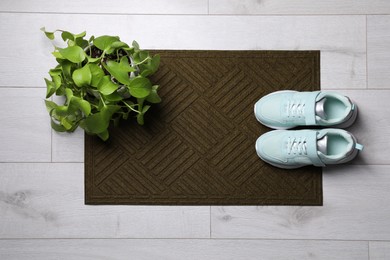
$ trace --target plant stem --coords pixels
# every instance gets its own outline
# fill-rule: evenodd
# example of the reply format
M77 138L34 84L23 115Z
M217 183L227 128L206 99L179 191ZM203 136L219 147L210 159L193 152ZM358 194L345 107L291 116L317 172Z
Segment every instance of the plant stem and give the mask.
M102 102L103 106L106 107L106 105L100 93L99 96L99 97Z
M121 61L120 60L119 55L119 50L118 48L116 52L117 58L117 62Z
M139 114L142 112L139 111L134 109L133 106L140 106L138 104L130 105L128 104L124 101L122 102L131 110Z
M146 61L152 58L148 57L146 58L142 61L141 61L138 63L133 64L137 66L142 64Z

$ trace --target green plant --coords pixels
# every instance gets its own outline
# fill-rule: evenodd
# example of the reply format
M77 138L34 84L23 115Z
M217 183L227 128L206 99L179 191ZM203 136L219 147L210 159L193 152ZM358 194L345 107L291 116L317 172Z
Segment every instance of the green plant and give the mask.
M68 45L63 48L56 46L52 53L58 64L55 68L49 70L50 80L46 78L47 91L45 103L51 118L51 125L54 130L62 132L72 132L79 126L89 134L97 134L102 140L107 140L109 136L108 127L112 121L116 126L121 118L126 119L134 116L140 125L144 125L144 115L153 103L159 103L161 100L157 92L158 86L152 84L148 77L158 70L160 59L158 55L152 56L146 51L140 49L138 44L134 40L131 46L121 41L119 37L106 35L98 37L91 36L88 40L84 39L87 33L73 34L67 31L59 30L48 32L43 28L41 29L50 40L54 40L56 32L60 32L62 40ZM60 105L48 99L54 94L65 97L64 103Z

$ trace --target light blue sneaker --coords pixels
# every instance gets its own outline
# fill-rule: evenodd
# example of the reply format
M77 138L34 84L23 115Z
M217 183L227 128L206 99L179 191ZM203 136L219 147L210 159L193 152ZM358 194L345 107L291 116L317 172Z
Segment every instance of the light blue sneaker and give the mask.
M320 130L274 130L266 133L259 137L256 143L256 150L259 157L266 162L274 166L281 168L290 169L297 168L308 165L313 165L323 167L332 164L339 164L347 162L355 158L359 150L363 150L363 146L357 143L356 138L350 133L344 130L331 128Z
M269 94L261 98L255 105L254 110L257 120L266 126L276 129L288 129L300 126L321 126L341 128L349 127L355 120L357 116L357 106L347 97L334 92L325 92L319 91L309 92L287 91L278 91Z

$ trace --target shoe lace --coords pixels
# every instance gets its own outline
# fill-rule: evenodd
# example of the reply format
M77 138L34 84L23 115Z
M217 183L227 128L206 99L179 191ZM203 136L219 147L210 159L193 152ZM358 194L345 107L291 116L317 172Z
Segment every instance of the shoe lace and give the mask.
M295 116L300 117L304 115L305 109L305 103L301 102L303 101L290 100L287 105L287 116L290 117L290 116L295 117Z
M306 139L304 138L293 138L289 137L288 139L287 148L287 152L289 156L291 153L296 154L303 155L307 155L307 148Z

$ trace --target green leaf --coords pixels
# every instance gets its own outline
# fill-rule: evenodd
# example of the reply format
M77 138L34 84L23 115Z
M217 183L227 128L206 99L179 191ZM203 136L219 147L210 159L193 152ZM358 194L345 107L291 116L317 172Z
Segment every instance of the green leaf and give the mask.
M134 72L135 70L135 68L131 67L131 65L129 63L129 58L127 56L123 56L125 57L122 57L119 64L123 70L126 70L128 72Z
M132 46L133 46L135 51L139 51L140 49L139 45L135 40L132 42Z
M151 106L149 105L145 105L142 110L142 114L144 114L149 110Z
M158 69L160 62L160 55L156 54L158 55L156 55L151 59L150 64L150 68L152 71L152 73L155 73Z
M58 106L55 102L49 100L45 100L45 102L46 108L49 113Z
M86 36L86 31L84 31L78 34L75 34L74 37L75 39L80 38L82 38Z
M67 43L69 47L75 46L76 45L75 41L71 40L68 40Z
M110 76L106 75L108 76L104 76L100 81L97 88L98 88L99 92L103 94L104 95L109 95L111 94L118 89L119 86L111 81Z
M55 110L57 109L57 107L55 108L50 110L49 114L51 118L56 120L58 122L60 118L57 114Z
M72 129L73 125L73 123L65 117L60 120L62 121L60 121L62 126L68 131L71 129Z
M140 76L145 77L147 77L152 74L152 71L149 69L144 68L140 68L140 71L142 71L140 74Z
M54 82L51 81L46 78L44 78L44 79L46 83L47 89L46 94L46 98L48 98L54 94L56 90L56 86Z
M65 77L66 78L70 80L72 79L72 73L71 75L72 65L73 65L70 61L66 60L64 60L61 64L63 73Z
M52 69L50 70L49 71L49 75L51 76L52 80L55 84L56 90L60 87L62 83L62 79L61 76L62 72L61 69Z
M88 132L96 134L104 132L108 127L109 123L109 119L105 116L103 112L99 112L89 116L85 119L85 123L86 129Z
M144 114L143 113L139 113L137 116L137 121L139 125L144 125Z
M83 61L86 57L86 55L84 51L81 47L77 46L70 46L70 47L59 49L60 54L66 59L74 63L79 63Z
M150 102L151 103L159 103L161 102L161 98L159 96L157 92L158 87L159 87L158 85L154 85L153 87L152 85L152 89L149 95L147 96L146 101Z
M65 90L66 96L66 104L69 105L70 103L70 101L73 96L73 92L70 88L66 88Z
M67 99L68 107L68 111L69 113L73 113L77 111L77 110L81 110L87 117L89 115L91 111L91 107L89 102L73 95L73 91L70 89L68 88L65 90Z
M58 132L66 132L66 128L63 126L56 123L55 123L53 119L51 119L51 125L52 129Z
M69 40L74 41L78 38L82 38L86 35L86 31L83 32L79 34L74 34L67 31L62 31L61 36L64 41Z
M90 88L86 90L88 91L87 92L92 96L93 96L93 100L90 100L92 106L96 107L98 102L100 99L100 93L96 90L98 89Z
M59 51L56 51L52 52L52 54L55 58L60 59L64 59L64 58Z
M120 48L127 47L129 46L125 43L120 41L115 41L117 42L113 42L110 46L110 47L106 49L106 53L109 54L113 53L116 50Z
M111 44L119 40L119 37L110 36L104 35L106 36L101 36L97 38L94 39L93 42L94 45L101 50L104 51L108 50L110 48Z
M65 94L65 85L63 84L56 90L55 94L58 96L64 96Z
M73 105L79 109L83 112L85 116L88 116L90 114L91 110L91 106L89 102L78 97L73 96L71 99L70 104L69 106L73 106Z
M59 66L58 68L52 69L49 70L49 74L52 76L60 76L62 72L61 68Z
M130 46L132 47L123 47L121 48L129 53L134 54L135 50L134 47Z
M92 86L97 88L100 81L103 77L105 75L103 70L98 65L94 64L88 64L89 68L91 72L92 77L91 80L91 84Z
M137 98L138 108L139 111L142 111L142 109L145 99L143 98Z
M120 41L118 41L111 44L112 49L113 48L117 48L115 49L120 48L127 47L125 48L129 47L128 44L125 43Z
M106 130L101 133L96 134L104 141L108 140L109 136L109 134L108 130Z
M63 31L61 34L61 36L64 41L68 40L72 40L72 42L75 38L73 34L67 31Z
M81 68L74 71L72 75L72 78L75 83L78 87L86 86L91 84L92 75L90 69L91 68L87 65L85 65L85 66Z
M117 80L121 83L127 85L131 82L130 81L128 73L129 72L125 67L118 63L113 61L109 61L105 64L104 62L103 64L104 68Z
M51 39L49 40L54 40L55 36L54 35L55 32L47 32L45 29L45 27L42 27L40 30L44 32L47 38Z
M141 77L137 77L133 79L132 79L129 85L130 94L135 97L138 98L143 98L147 97L150 93L152 89L152 85L149 79Z
M124 120L127 120L129 115L129 112L125 113L124 113L122 117Z
M87 55L87 58L89 63L93 63L97 62L101 60L101 57L93 58Z
M122 118L125 120L127 120L129 115L130 111L126 112L123 112L122 114Z
M104 98L106 100L110 102L115 102L119 101L123 99L123 97L116 92L113 92L113 93L109 95L105 95Z
M110 60L106 63L108 64L103 63L104 68L117 80L121 83L127 85L130 83L129 74L127 73L135 71L135 69L129 65L128 57L125 56L121 58L120 63L115 62Z
M83 49L84 49L89 45L88 41L82 38L76 38L75 42L77 46L79 46Z
M157 70L159 66L160 62L160 57L159 55L155 55L155 56L147 61L147 63L144 63L140 65L139 66L141 72L141 76L146 77L151 75L155 73Z
M52 79L55 84L56 88L56 91L61 85L62 81L60 76L56 75L54 75L53 77L52 75Z
M148 111L151 106L149 105L145 105L142 109L142 110L137 116L137 121L139 125L144 125L144 114ZM140 106L142 106L141 103Z
M96 134L103 133L108 128L110 119L113 114L118 110L120 109L120 106L108 106L110 105L103 107L101 111L91 115L86 118L84 122L85 127L88 132Z
M64 105L62 106L57 106L53 112L55 112L56 115L60 117L67 116L69 114L68 107L69 106Z
M107 114L108 112L110 119L112 115L118 111L121 107L122 106L116 105L106 105L108 106L104 107L103 111L107 111Z

